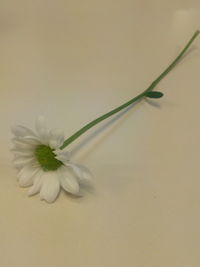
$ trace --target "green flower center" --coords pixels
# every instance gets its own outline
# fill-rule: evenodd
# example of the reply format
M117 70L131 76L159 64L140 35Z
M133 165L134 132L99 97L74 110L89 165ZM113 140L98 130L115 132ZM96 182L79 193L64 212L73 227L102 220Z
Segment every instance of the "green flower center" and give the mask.
M56 155L53 153L53 149L48 146L44 145L38 145L35 151L36 160L37 159L43 170L47 171L50 170L55 170L59 168L63 163L55 158Z

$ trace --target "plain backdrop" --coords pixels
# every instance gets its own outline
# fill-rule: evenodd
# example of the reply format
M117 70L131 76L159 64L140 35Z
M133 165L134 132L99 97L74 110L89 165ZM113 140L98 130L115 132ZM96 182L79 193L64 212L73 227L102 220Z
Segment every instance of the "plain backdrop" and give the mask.
M200 39L196 40L193 47L176 68L156 87L165 94L161 100L142 101L124 113L109 119L96 127L72 144L68 149L73 152L73 160L89 167L94 176L91 186L84 189L84 197L74 199L63 192L54 204L48 204L39 200L39 196L27 197L27 188L19 188L11 161L10 144L11 135L10 127L15 124L22 124L33 128L36 117L41 114L45 116L49 127L64 129L67 138L88 122L128 100L144 90L176 56L195 31L200 27L200 1L190 0L159 1L155 0L87 0L83 1L63 0L42 0L26 1L2 0L0 11L0 118L1 125L0 152L0 267L51 267L55 266L66 267L198 267L200 263L200 171L199 167L200 135L199 113L200 85L199 75L200 65Z

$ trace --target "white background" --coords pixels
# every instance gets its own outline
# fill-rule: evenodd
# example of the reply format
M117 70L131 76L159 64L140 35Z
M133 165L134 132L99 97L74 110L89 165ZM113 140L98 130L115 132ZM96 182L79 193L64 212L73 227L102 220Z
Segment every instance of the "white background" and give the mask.
M11 162L10 143L10 126L17 123L33 128L35 119L40 113L45 116L50 127L63 128L67 138L85 124L143 91L176 56L195 31L200 27L200 1L188 0L161 1L155 0L122 0L48 1L2 0L0 12L0 120L1 124L0 183L0 263L1 267L51 267L55 266L84 267L198 267L200 263L200 175L199 164L200 136L199 115L200 82L199 78L200 62L200 39L196 40L193 48L175 69L156 87L166 95L161 100L143 101L115 120L111 119L97 126L74 143L69 149L74 151L74 160L88 166L94 175L92 186L86 189L83 198L71 198L63 192L54 204L48 204L39 200L39 196L27 197L27 189L19 188Z

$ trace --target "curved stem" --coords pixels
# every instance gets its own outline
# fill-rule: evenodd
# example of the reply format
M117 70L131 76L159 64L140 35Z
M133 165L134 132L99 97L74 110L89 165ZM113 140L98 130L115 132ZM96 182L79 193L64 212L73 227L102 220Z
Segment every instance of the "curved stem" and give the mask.
M154 80L148 88L138 95L127 102L114 109L107 113L101 116L87 124L82 128L67 139L64 142L60 149L63 149L91 128L100 122L115 114L138 100L143 98L144 96L145 98L146 93L154 89L157 84L172 70L182 57L188 49L200 32L198 29L193 35L189 41L180 53L170 65Z

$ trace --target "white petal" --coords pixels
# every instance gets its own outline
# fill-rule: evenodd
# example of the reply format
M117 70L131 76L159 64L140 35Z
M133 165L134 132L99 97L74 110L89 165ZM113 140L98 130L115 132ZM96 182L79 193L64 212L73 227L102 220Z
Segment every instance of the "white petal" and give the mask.
M28 164L22 168L19 172L18 174L19 180L19 185L23 187L25 187L29 186L33 184L34 176L39 170L40 169L35 168L30 164Z
M60 147L61 146L61 142L59 140L55 140L51 139L49 141L49 145L52 149L56 149Z
M92 177L92 173L90 172L88 168L82 165L73 163L71 162L67 162L69 163L65 163L65 165L71 167L74 172L79 179L80 182L84 182L85 180L85 182L90 181Z
M30 129L26 127L19 125L15 125L17 126L13 126L11 129L11 130L15 136L16 135L18 137L22 137L30 135L28 136L35 136L35 133Z
M64 162L68 162L69 161L71 157L71 153L68 151L64 151L60 149L56 149L54 152L56 155L55 159L56 158L64 163Z
M39 116L37 120L36 121L36 125L35 123L36 130L40 138L42 143L46 145L50 144L49 143L50 134L46 127L45 126L45 120L43 116Z
M39 135L42 143L46 145L49 145L49 137L50 139L49 131L45 128L41 128L40 131Z
M54 157L60 161L62 161L64 164L68 162L69 161L68 157L63 154L64 155L59 155Z
M43 181L43 176L42 178L43 171L41 171L35 175L35 180L34 178L33 186L29 189L28 194L30 196L31 196L38 193L40 191Z
M60 188L60 183L58 177L58 172L56 171L46 171L43 176L43 180L42 187L40 193L40 198L45 200L50 203L54 202L59 192Z
M38 133L39 131L40 133L40 129L45 128L45 120L44 116L39 116L36 120L35 127Z
M19 157L33 157L33 152L31 151L26 150L28 151L22 151L15 149L11 149L11 150L16 157L16 158Z
M62 131L58 129L54 129L50 131L50 133L49 146L54 149L57 149L63 144L64 140L64 135Z
M64 135L63 131L62 131L59 129L52 129L50 132L50 134L53 139L57 139L61 141L64 141Z
M35 159L33 158L16 158L15 160L14 158L13 165L17 168L22 168L26 165L35 161Z
M26 150L34 150L35 146L36 145L27 144L20 141L14 138L13 137L12 141L14 145L14 149L15 148L19 150L25 151Z
M49 131L45 128L41 128L38 132L39 139L41 144L48 145L49 145L49 137L50 139Z
M10 140L14 143L17 142L28 144L32 144L36 145L40 143L41 143L38 137L34 136L26 136L22 137L15 137Z
M61 154L65 151L63 150L62 150L58 148L59 149L57 149L53 152L57 155Z
M62 167L62 171L60 168L60 177L59 175L61 185L63 188L63 189L72 194L77 195L79 192L79 184L76 179L66 167Z
M23 142L27 144L33 145L37 145L41 144L41 142L38 137L28 136L23 137L25 138L19 138L19 141Z

